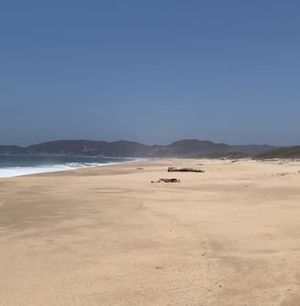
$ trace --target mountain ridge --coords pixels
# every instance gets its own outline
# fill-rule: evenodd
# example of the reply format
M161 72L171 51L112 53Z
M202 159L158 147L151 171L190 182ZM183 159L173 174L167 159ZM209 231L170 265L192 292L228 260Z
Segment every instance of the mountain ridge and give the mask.
M54 155L76 155L99 156L122 157L197 157L215 155L221 156L225 154L232 154L240 153L246 156L262 153L266 151L278 148L279 147L264 145L231 145L224 143L216 143L208 140L188 139L184 139L173 142L167 145L146 145L138 142L123 140L109 142L100 140L88 140L80 139L78 140L59 140L51 141L30 145L26 147L9 145L0 145L0 154L31 154Z

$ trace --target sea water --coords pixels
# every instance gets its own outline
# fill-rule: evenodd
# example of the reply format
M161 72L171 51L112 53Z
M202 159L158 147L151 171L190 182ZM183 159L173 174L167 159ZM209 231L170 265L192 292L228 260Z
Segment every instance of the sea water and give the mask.
M25 155L0 155L0 177L12 177L31 174L52 172L65 171L75 169L99 166L103 165L114 164L134 160L129 158L120 158L98 157L74 156L67 156Z

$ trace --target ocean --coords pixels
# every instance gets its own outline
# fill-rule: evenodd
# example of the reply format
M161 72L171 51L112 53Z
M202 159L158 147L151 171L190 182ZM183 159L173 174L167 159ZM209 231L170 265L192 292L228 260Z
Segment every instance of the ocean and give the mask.
M104 165L120 163L135 160L128 158L119 158L97 157L75 156L50 156L42 155L44 156L32 155L0 155L0 177L12 177L31 174L52 172L65 171L75 169L99 166Z

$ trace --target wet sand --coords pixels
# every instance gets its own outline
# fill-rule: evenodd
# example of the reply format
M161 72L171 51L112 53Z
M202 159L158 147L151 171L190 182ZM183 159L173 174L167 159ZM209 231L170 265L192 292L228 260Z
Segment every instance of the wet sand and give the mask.
M155 305L300 305L300 162L276 162L197 160L169 159L126 164L65 172L34 175L0 180L0 305ZM167 166L191 166L203 169L206 173L166 173ZM174 177L180 179L180 183L169 184L163 183L150 184L151 180Z

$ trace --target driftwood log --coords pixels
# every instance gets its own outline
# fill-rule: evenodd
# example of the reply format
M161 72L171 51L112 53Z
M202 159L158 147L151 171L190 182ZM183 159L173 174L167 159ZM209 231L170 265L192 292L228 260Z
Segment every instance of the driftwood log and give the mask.
M182 167L168 167L168 172L192 172L203 173L206 171L199 169L190 168Z
M180 183L180 180L176 178L160 178L159 180L155 181L151 181L151 183L162 183L160 182L169 183Z

